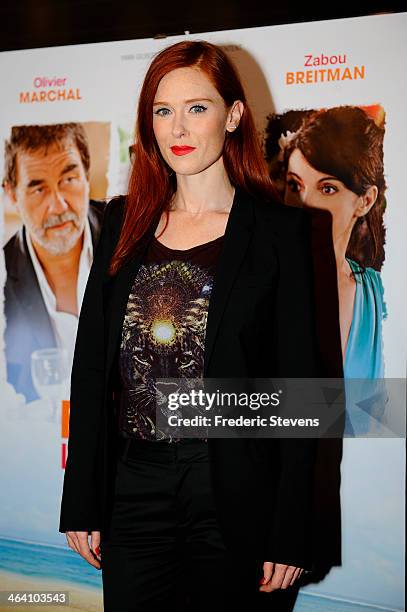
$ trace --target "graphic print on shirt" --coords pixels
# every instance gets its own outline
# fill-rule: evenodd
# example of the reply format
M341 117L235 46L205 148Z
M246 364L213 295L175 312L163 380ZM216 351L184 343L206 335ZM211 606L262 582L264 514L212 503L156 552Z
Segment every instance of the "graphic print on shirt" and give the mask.
M155 430L155 419L156 403L159 399L155 382L155 378L197 378L202 377L206 323L210 295L212 288L213 278L208 270L190 262L177 260L143 264L135 278L129 297L122 333L120 368L125 390L125 409L122 413L120 427L130 435L146 438L155 437L159 439L166 436Z

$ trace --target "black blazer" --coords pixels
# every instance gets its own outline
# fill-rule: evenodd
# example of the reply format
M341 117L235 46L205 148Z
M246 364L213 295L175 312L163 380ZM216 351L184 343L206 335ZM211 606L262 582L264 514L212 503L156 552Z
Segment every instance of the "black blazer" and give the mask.
M313 277L309 216L303 210L258 200L237 189L228 221L209 305L204 352L204 376L212 378L233 377L316 377L320 375L314 312ZM109 203L81 309L71 378L70 431L62 500L59 532L74 530L108 532L113 500L116 441L116 410L120 384L118 361L121 330L130 289L144 253L156 230L157 222L153 223L132 259L112 279L107 276L107 267L120 232L124 198L116 198ZM310 527L316 441L308 439L212 439L208 443L212 482L220 526L225 540L236 552L262 561L266 560L310 568L313 560Z
M4 247L4 252L7 275L4 292L6 325L5 334L5 348L7 368L7 381L13 385L16 391L25 395L27 402L37 399L38 395L32 383L31 370L31 353L37 349L57 347L57 343L48 312L45 306L35 270L29 253L26 236L26 229L24 224L8 241ZM89 204L88 216L92 239L93 248L95 249L100 233L105 206L105 202L91 200Z

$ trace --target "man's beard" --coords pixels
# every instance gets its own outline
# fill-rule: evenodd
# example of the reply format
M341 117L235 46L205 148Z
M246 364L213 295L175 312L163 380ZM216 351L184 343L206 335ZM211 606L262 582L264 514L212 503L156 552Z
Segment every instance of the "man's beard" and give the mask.
M24 211L21 211L21 216L26 229L39 245L53 255L61 255L67 253L74 247L81 236L83 231L88 211L89 203L81 209L79 216L71 209L60 215L50 215L46 220L43 225L39 227L34 225ZM73 221L62 228L49 231L46 229L61 224L67 221Z

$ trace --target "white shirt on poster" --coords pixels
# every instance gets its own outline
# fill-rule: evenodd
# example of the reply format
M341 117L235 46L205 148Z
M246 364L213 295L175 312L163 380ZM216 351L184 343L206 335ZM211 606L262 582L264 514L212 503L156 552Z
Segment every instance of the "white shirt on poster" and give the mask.
M64 348L67 350L69 372L71 372L73 357L78 324L78 316L70 313L57 310L56 298L48 282L42 267L39 261L29 234L26 230L26 237L29 251L42 295L49 316L56 340L57 347ZM78 277L77 280L77 309L79 314L88 278L93 259L93 249L91 232L88 218L86 218L84 229L84 236L82 248L80 256Z

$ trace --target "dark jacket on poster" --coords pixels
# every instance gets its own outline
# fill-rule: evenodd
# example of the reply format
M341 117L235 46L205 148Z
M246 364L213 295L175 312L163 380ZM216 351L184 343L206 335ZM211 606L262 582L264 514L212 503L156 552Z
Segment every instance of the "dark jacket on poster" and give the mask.
M4 252L7 275L4 292L6 325L5 334L5 348L7 368L7 379L17 392L25 395L27 402L37 399L38 395L32 383L31 370L31 353L38 349L57 347L55 336L30 255L26 238L26 229L24 224L8 241L4 248ZM100 233L104 211L107 203L90 200L88 215L92 239L93 249L95 250Z
M227 225L209 304L204 353L204 376L208 378L283 377L307 378L320 376L321 370L316 338L312 257L310 241L310 219L304 210L261 201L237 189ZM81 309L72 370L70 406L70 430L60 518L59 531L101 531L101 537L108 532L113 500L117 430L116 420L120 387L118 368L121 329L132 282L141 264L142 257L156 230L157 222L153 223L131 260L121 268L115 277L108 277L107 268L120 232L124 200L122 196L109 203ZM212 481L219 522L225 541L239 553L258 559L311 568L313 561L312 530L312 502L316 449L316 441L312 439L209 439L208 444Z

